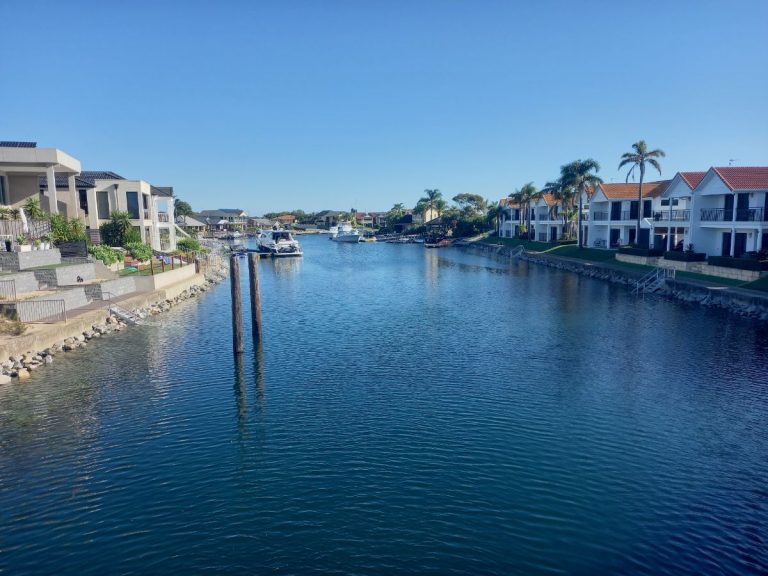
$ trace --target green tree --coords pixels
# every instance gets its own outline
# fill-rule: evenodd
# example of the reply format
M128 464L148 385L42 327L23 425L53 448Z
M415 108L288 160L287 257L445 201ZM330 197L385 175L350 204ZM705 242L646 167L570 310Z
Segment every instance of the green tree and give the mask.
M590 189L594 189L603 180L594 173L599 172L600 167L598 162L590 158L583 160L577 160L565 165L561 166L561 175L560 179L564 185L572 188L578 199L578 224L577 230L578 244L579 248L583 247L583 232L582 228L583 214L583 197Z
M192 216L193 212L191 205L187 202L177 197L174 201L174 212L176 216Z
M421 205L421 213L426 221L427 214L432 211L438 212L439 216L438 204L442 199L442 194L439 189L424 189L425 196L418 200L417 207Z
M540 194L533 182L530 182L525 184L522 188L518 189L508 196L514 201L519 204L523 212L523 223L526 228L526 233L530 239L531 222L530 215L531 211L530 209L532 201L538 198L539 194Z
M100 229L102 241L110 246L119 247L123 247L130 243L134 243L141 242L140 235L133 227L130 221L130 213L123 211L115 211L110 214L110 222L101 225Z
M644 139L632 144L633 151L622 154L619 169L627 165L631 166L627 174L626 181L627 183L630 177L634 177L635 168L639 169L638 205L635 240L639 242L643 195L643 184L645 173L646 163L657 169L660 176L661 174L661 166L656 158L665 158L665 152L660 149L649 150Z
M558 202L560 209L560 213L563 223L563 233L569 236L573 235L572 225L573 207L575 200L575 193L573 188L561 177L556 180L545 184L541 191L543 193L550 193Z
M390 227L394 226L405 214L405 208L403 203L395 203L391 209L387 212L386 217L387 226Z
M462 193L453 197L453 200L458 206L463 215L467 217L476 216L485 214L487 203L485 199L480 195L468 193Z

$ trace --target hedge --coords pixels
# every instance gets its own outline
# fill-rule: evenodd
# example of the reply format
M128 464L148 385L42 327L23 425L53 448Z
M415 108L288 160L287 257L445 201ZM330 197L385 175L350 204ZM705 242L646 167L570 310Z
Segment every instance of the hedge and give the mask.
M754 271L761 271L768 270L768 260L762 260L742 258L736 258L724 256L709 256L708 261L709 265Z
M639 248L635 247L620 247L618 250L619 253L624 254L636 256L651 257L661 256L663 253L663 251L659 249Z
M694 262L705 262L708 256L704 253L701 253L677 251L669 251L664 253L664 259L673 261Z

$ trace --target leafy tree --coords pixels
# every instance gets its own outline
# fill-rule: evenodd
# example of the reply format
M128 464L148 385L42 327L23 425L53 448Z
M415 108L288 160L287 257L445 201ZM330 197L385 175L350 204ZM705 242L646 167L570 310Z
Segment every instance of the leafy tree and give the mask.
M476 194L466 193L462 193L453 197L453 201L457 204L464 216L472 216L483 215L485 214L487 202L482 196Z
M548 183L541 190L542 193L550 193L558 202L560 209L560 213L563 223L563 232L569 236L572 236L572 227L573 205L575 201L575 193L573 188L561 177L556 180Z
M637 167L640 174L638 192L638 205L635 241L639 243L640 229L642 210L643 184L645 173L646 164L653 166L661 176L661 167L657 159L665 156L665 152L660 149L649 150L644 139L632 144L633 151L622 154L619 169L627 165L631 166L627 174L626 182L628 182L630 177L634 177L634 172Z
M102 242L110 246L120 247L126 246L130 243L141 242L140 234L134 229L130 221L130 213L122 211L115 211L110 214L110 222L101 225L100 229Z
M187 202L177 197L174 201L174 212L176 216L192 216L193 212L191 205Z
M602 179L598 177L595 173L600 170L599 163L590 158L585 160L577 160L565 165L561 166L561 180L564 186L571 187L578 198L578 225L577 232L579 248L583 247L583 232L582 228L583 212L583 197L590 189L594 189L598 184L602 183Z
M392 226L400 220L405 214L405 208L403 203L397 203L386 213L386 221L388 226Z
M106 265L110 265L124 260L124 256L123 252L114 249L108 246L101 244L103 245L91 245L88 249L89 253L93 255L97 259L102 261Z
M182 238L177 241L177 249L184 252L197 252L201 251L201 245L199 241L193 238Z

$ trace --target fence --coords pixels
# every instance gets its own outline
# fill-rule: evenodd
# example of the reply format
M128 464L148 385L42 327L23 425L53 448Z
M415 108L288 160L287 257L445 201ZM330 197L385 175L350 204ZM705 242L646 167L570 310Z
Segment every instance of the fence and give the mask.
M0 280L0 300L11 301L16 301L16 288L14 280Z
M67 318L66 311L66 304L64 300L34 300L20 301L16 303L16 307L17 319L23 322L32 323L52 323L62 321L66 322Z
M28 233L23 230L23 222L20 220L0 220L0 236L4 236L9 237L15 240L18 236L23 234L29 236L30 238L37 239L51 232L51 224L49 220L34 220L28 219Z

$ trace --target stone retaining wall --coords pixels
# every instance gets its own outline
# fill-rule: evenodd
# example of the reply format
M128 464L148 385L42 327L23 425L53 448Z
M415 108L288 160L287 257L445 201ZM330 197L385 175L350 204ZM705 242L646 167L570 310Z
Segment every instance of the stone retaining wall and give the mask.
M5 281L10 280L14 280L16 295L38 291L39 285L34 273L30 271L31 272L21 272L0 276L0 279Z
M658 260L660 267L715 276L750 282L758 279L765 274L758 271L744 270L733 268L718 266L712 266L705 262L691 262L668 260L662 258Z
M41 282L53 287L60 286L75 286L79 284L78 277L85 281L96 279L94 267L93 263L84 263L34 271L36 278Z
M58 249L53 248L46 250L36 250L25 252L0 252L0 268L7 270L18 271L36 267L57 265L61 263L61 257Z
M86 293L91 299L100 300L111 299L136 292L135 277L125 277L96 284L92 284L84 286Z

